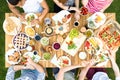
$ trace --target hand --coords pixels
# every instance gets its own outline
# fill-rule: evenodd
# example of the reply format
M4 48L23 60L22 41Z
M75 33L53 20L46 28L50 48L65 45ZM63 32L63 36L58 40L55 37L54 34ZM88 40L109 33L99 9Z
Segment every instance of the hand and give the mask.
M109 54L108 52L108 55L111 61L114 61L115 59L115 52L112 50L108 50Z
M80 13L79 15L80 11L79 13L77 11L74 16L76 18L74 19L78 21L80 18Z
M33 66L28 63L27 63L25 67L25 69L29 69L34 70L35 69L34 66Z
M35 19L33 20L32 21L33 26L35 24L39 24L39 20L38 19Z
M27 57L27 63L25 64L28 64L33 65L34 63L34 61L29 57Z
M85 67L90 67L94 65L95 64L95 60L93 59L89 60L91 61L84 61L80 64Z
M20 15L22 16L19 16L21 21L24 22L27 20L25 19L24 15Z
M40 23L42 21L43 17L41 15L39 18Z

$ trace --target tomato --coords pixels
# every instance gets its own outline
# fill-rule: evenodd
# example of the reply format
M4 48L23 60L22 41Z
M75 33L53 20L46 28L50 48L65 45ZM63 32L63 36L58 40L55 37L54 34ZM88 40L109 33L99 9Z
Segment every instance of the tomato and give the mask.
M68 14L67 17L68 20L71 16L71 14Z
M87 41L85 43L85 48L86 46L88 50L89 49L90 43L91 42Z
M64 65L65 64L68 64L70 62L67 60L63 60Z

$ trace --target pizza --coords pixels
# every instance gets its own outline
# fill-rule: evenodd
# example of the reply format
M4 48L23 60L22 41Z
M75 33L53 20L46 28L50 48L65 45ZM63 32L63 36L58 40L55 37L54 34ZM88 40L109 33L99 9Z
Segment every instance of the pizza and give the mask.
M108 47L108 48L112 49L116 46L120 46L120 33L119 28L116 23L110 23L108 24L100 31L98 35L102 40L104 42L105 42Z

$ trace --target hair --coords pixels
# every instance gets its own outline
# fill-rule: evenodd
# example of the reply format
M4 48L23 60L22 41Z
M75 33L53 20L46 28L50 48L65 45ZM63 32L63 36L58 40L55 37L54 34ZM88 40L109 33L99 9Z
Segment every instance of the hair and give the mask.
M13 5L17 5L18 4L20 0L8 0L9 3Z
M59 1L63 4L66 3L67 0L57 0Z

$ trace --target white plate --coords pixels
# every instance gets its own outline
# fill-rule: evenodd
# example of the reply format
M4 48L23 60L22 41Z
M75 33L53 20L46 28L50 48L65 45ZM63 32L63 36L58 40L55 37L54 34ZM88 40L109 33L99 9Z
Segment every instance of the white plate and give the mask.
M41 58L37 53L35 56L33 52L26 52L26 54L25 52L23 56L26 57L28 56L32 58L34 62L38 63L39 62Z
M18 64L21 60L21 53L19 51L20 58L19 59L17 62L11 61L9 61L8 57L9 55L13 55L16 50L18 52L16 49L10 49L6 52L5 57L6 61L10 64Z
M106 15L105 17L104 13L100 12L97 12L95 13L87 19L88 21L88 27L90 28L92 28L92 27L90 27L89 22L92 21L93 21L93 22L95 26L95 28L94 26L93 29L97 29L98 28L105 23L106 19ZM101 20L98 22L95 21L98 15L99 17L100 15Z
M13 30L9 32L7 29L7 23L8 25L7 19L4 20L3 25L3 30L4 30L6 34L11 35L15 35L20 32L22 27L20 19L16 18L18 17L10 16L12 17L7 17L9 18L17 25L13 28L15 29L11 29Z
M29 26L25 26L25 31L26 35L32 38L36 37L35 36L35 32L34 28L33 28ZM32 31L31 30L33 31L33 35L31 35L30 36L31 32L27 32L27 28L31 28L32 29L28 31ZM26 34L29 33L30 33L30 34Z
M70 66L71 65L71 61L70 58L66 56L62 56L58 58L58 63L61 67ZM66 62L64 63L64 62ZM65 64L66 63L66 64ZM67 63L68 63L68 64Z
M27 20L28 17L33 16L34 16L34 19L38 19L38 16L34 13L29 13L25 15L25 19ZM34 26L35 25L31 25L31 20L29 24L27 21L25 23L25 24L30 26ZM23 21L23 23L24 23L24 22Z
M79 54L79 58L82 59L86 59L87 56L85 52L80 52Z
M91 37L89 38L85 41L89 42L90 45L88 46L87 47L85 43L85 50L90 54L92 54L92 51L94 53L95 51L95 54L100 54L100 52L103 48L103 44L101 40L99 38L95 37Z
M66 16L65 15L67 16L68 14L72 14L66 10L63 10L59 12L52 17L52 19L56 22L60 21L58 22L63 23L62 19ZM66 23L70 22L71 18L71 17L65 22Z

